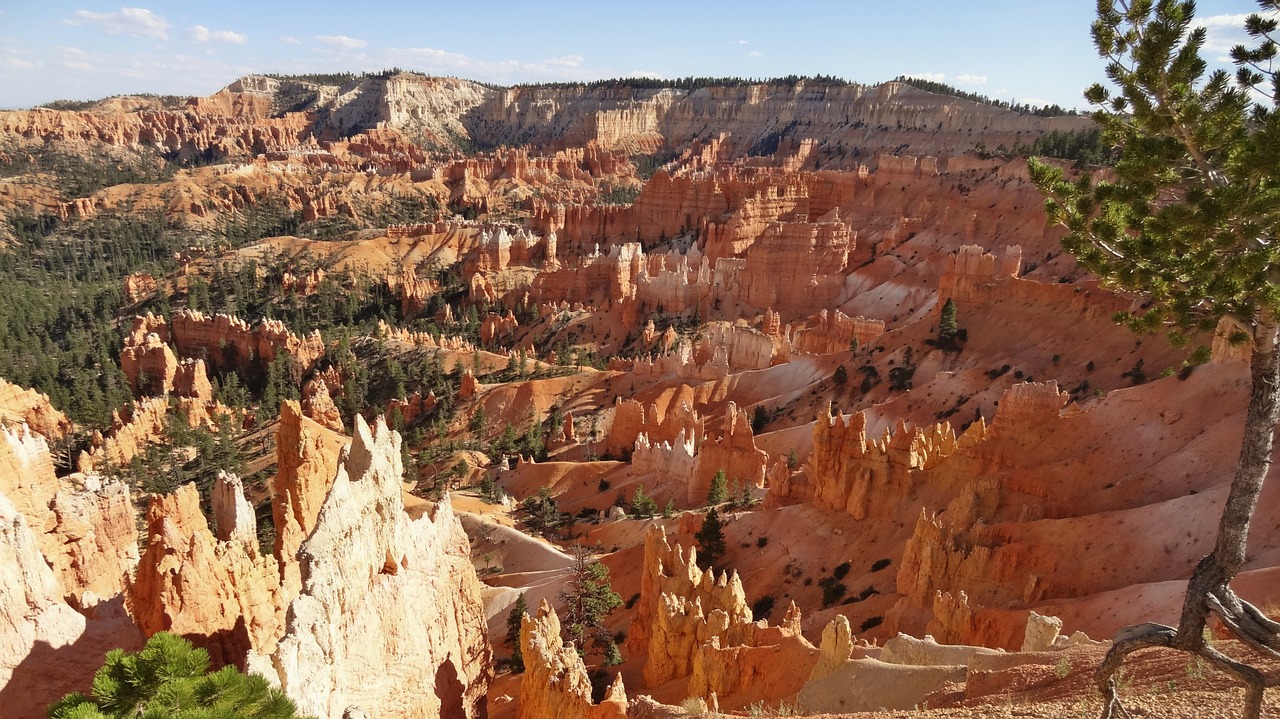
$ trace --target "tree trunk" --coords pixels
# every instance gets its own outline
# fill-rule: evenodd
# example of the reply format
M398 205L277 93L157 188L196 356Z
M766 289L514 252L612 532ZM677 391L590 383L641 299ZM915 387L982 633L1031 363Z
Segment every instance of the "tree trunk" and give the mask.
M1271 462L1275 426L1280 417L1277 391L1280 380L1280 350L1277 345L1277 323L1270 313L1265 313L1255 328L1250 358L1251 391L1236 472L1223 511L1213 552L1202 560L1189 581L1178 629L1180 649L1195 650L1203 643L1203 632L1209 611L1208 596L1218 588L1226 586L1240 569L1246 558L1246 543L1251 520Z
M1118 701L1114 676L1127 654L1143 648L1162 646L1202 655L1214 665L1244 681L1248 685L1244 718L1255 719L1260 715L1263 690L1270 682L1256 669L1225 656L1205 642L1204 635L1209 612L1215 612L1234 635L1263 653L1280 657L1280 624L1271 621L1257 609L1235 596L1228 585L1246 561L1249 526L1271 462L1276 422L1280 419L1280 347L1276 317L1264 309L1255 324L1250 359L1251 389L1237 469L1224 506L1213 551L1201 560L1189 580L1177 629L1156 624L1143 624L1124 629L1116 635L1114 644L1096 673L1096 681L1104 696L1103 719L1109 719L1117 713L1128 716Z

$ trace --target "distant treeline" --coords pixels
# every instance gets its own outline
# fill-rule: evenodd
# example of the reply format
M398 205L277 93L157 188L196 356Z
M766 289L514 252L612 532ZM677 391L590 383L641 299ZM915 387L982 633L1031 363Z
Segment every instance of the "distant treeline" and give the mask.
M601 88L656 89L677 89L690 91L710 87L737 87L753 85L795 85L802 82L808 82L833 86L848 86L858 84L838 77L827 75L804 76L796 75L788 75L783 77L767 78L720 77L688 77L672 79L645 77L629 77L577 82L523 83L520 87L543 89L578 88L594 89Z
M344 86L357 78L356 74L348 72L338 73L315 73L293 74L266 74L262 76L282 81L302 82L321 85Z
M898 76L893 80L935 94L952 96L1013 111L1020 114L1044 117L1051 117L1067 115L1078 115L1077 111L1065 109L1056 104L1044 106L1035 106L1027 104L1019 104L1006 101L996 100L981 94L964 91L944 83L908 76Z
M170 95L161 95L149 93L131 93L127 94L118 94L95 100L57 100L35 106L41 108L64 111L84 111L92 108L107 100L122 97L132 97L158 100L163 107L169 110L175 110L182 109L186 104L188 98L184 96Z

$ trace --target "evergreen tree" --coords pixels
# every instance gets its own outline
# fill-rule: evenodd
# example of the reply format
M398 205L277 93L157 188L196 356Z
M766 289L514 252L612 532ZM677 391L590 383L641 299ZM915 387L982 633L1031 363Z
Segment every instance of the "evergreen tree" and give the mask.
M565 607L565 611L562 624L568 640L574 644L580 652L586 652L589 644L593 650L607 654L614 643L610 634L604 625L604 618L623 604L621 598L610 586L608 568L592 558L589 550L580 544L575 544L570 551L572 559L566 589L558 595Z
M695 539L698 549L698 563L705 568L713 565L726 553L726 547L722 523L717 511L713 506L707 513L701 527L695 535Z
M959 330L957 320L957 308L956 304L952 298L948 298L941 308L940 315L938 335L939 342L944 345L948 345L954 341Z
M657 509L656 501L645 493L643 485L639 484L635 490L632 497L630 514L634 517L639 518L647 518L651 517L656 513Z
M241 674L234 666L227 666L216 672L208 673L209 657L205 650L194 648L189 641L166 632L159 632L151 637L141 651L130 653L117 649L108 652L103 666L95 673L90 697L77 692L68 694L49 708L49 719L132 719L136 717L163 717L173 719L291 719L297 715L293 702L281 691L271 687L262 676Z
M706 504L709 506L717 505L726 501L728 494L727 478L724 469L719 469L714 476L710 485L706 499Z
M525 597L521 592L507 617L507 642L513 646L513 652L509 663L513 672L520 673L524 671L524 667L520 637L522 618L527 615L527 605Z
M848 379L848 374L847 370L843 364L839 364L833 374L832 379L835 385L839 387L845 385Z
M1142 309L1119 318L1138 332L1165 331L1175 343L1184 344L1193 332L1214 330L1225 319L1235 339L1250 346L1251 393L1236 473L1225 502L1213 551L1198 564L1189 579L1177 628L1149 623L1123 630L1098 671L1097 681L1105 696L1103 716L1126 715L1118 700L1115 676L1127 654L1148 647L1167 647L1195 653L1247 684L1244 717L1258 718L1267 680L1255 668L1227 657L1204 641L1208 615L1213 612L1234 635L1273 657L1280 648L1280 625L1234 594L1229 584L1245 562L1248 528L1268 469L1280 407L1277 393L1280 383L1280 229L1280 117L1273 108L1280 91L1280 75L1270 68L1277 53L1275 16L1250 15L1244 28L1257 47L1236 46L1230 53L1239 68L1234 79L1224 70L1206 75L1207 64L1201 56L1207 30L1195 24L1193 1L1101 0L1091 33L1115 90L1097 84L1085 91L1107 144L1121 148L1113 182L1096 182L1087 174L1069 181L1060 169L1033 161L1031 176L1045 194L1048 218L1067 227L1064 247L1108 285L1146 294ZM1280 11L1278 0L1261 0L1264 11Z

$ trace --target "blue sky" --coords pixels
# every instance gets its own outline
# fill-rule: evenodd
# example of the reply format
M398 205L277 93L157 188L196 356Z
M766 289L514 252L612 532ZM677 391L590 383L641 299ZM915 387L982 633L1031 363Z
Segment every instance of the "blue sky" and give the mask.
M853 0L832 3L809 0L714 2L506 1L454 2L291 2L223 0L218 3L128 0L128 4L61 0L0 0L0 108L27 107L57 99L92 99L122 93L209 95L243 74L378 70L393 67L506 84L646 75L674 78L690 75L761 77L826 74L870 84L905 74L924 76L1002 100L1082 107L1081 90L1103 76L1088 35L1095 5L1094 0L984 0L980 2ZM1199 2L1199 15L1210 29L1209 58L1225 57L1228 46L1244 40L1240 22L1257 6L1248 0Z

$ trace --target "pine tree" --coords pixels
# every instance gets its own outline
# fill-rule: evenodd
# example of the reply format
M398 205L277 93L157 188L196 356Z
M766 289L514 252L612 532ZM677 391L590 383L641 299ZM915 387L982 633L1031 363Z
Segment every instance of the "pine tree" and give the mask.
M726 501L728 494L727 478L724 470L720 469L714 475L710 485L706 499L706 504L709 506L717 505Z
M630 513L633 517L640 518L647 518L651 517L656 513L657 509L656 501L645 493L643 485L639 484L636 488L632 496Z
M90 697L76 692L65 696L48 709L49 719L130 719L141 716L180 719L203 717L235 717L247 719L291 719L297 716L294 704L283 692L270 686L262 676L241 674L234 666L227 666L216 672L208 673L209 657L207 651L193 647L189 641L166 632L159 632L151 637L141 651L130 653L117 649L108 652L104 663L94 676Z
M1268 469L1280 407L1280 283L1280 135L1280 117L1273 108L1280 91L1280 75L1270 68L1277 53L1275 18L1254 14L1244 24L1257 48L1235 47L1230 54L1239 67L1234 81L1225 70L1209 73L1200 52L1206 41L1206 28L1195 25L1193 1L1101 0L1091 33L1115 92L1098 83L1085 91L1106 143L1121 148L1112 181L1095 182L1087 173L1072 182L1055 166L1032 162L1032 178L1046 195L1047 217L1069 230L1062 244L1108 285L1146 294L1142 309L1120 319L1137 332L1165 331L1176 344L1186 344L1193 333L1211 331L1225 321L1233 338L1250 346L1251 393L1236 472L1224 505L1214 549L1197 565L1189 579L1177 628L1149 623L1122 630L1095 677L1105 697L1102 717L1126 714L1117 697L1116 674L1128 653L1155 645L1195 653L1247 684L1244 717L1259 717L1266 679L1253 667L1226 657L1204 640L1208 615L1213 612L1234 635L1272 657L1280 648L1280 625L1234 594L1229 584L1245 562L1248 528ZM1265 11L1280 11L1280 0L1262 0L1258 5Z
M507 642L513 646L513 651L509 663L513 672L520 673L524 671L524 665L520 640L521 625L523 617L527 615L527 604L524 594L521 593L512 607L507 618Z
M839 387L845 385L848 379L848 374L847 370L843 364L838 365L833 374L832 379L835 385Z
M726 553L726 547L722 523L716 510L713 506L707 513L701 527L695 535L695 539L698 549L698 563L706 568L713 565Z
M594 651L606 653L613 644L612 637L604 625L604 619L622 604L621 598L610 586L608 568L593 559L589 550L580 544L575 544L570 551L572 559L566 589L558 594L565 607L562 625L569 641L575 645L580 652L586 652L589 644Z
M945 346L950 345L955 339L959 331L957 317L957 307L954 299L948 298L941 308L940 313L938 336L939 342Z

